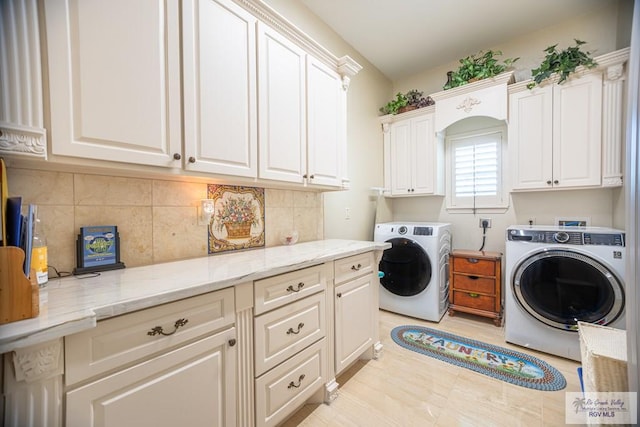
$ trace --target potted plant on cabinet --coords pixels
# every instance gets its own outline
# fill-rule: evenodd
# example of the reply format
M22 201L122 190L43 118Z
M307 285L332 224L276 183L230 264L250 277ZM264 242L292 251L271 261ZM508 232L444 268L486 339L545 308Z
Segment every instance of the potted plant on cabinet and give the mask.
M413 89L403 94L400 92L397 93L395 98L379 109L380 112L384 114L397 114L432 105L435 103L429 96L423 97L423 92Z
M546 55L539 67L532 70L532 82L526 85L530 89L548 79L555 73L559 76L558 85L566 81L570 74L575 72L578 66L582 66L588 69L594 68L597 64L593 59L590 52L585 52L581 50L581 46L587 43L575 38L575 45L559 52L556 45L550 46L545 49Z
M487 50L466 57L459 60L460 66L456 71L451 71L447 73L448 79L443 88L445 90L464 85L479 80L496 76L508 70L520 58L508 58L500 62L497 57L502 55L502 52L498 50Z

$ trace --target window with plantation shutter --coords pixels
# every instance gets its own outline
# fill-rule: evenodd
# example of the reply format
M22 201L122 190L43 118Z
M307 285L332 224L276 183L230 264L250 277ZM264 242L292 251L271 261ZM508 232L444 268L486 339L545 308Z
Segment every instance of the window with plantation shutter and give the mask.
M448 136L446 140L447 144L449 178L447 187L448 208L455 209L503 208L507 206L504 189L502 161L506 143L505 132L504 128L494 128L488 130Z

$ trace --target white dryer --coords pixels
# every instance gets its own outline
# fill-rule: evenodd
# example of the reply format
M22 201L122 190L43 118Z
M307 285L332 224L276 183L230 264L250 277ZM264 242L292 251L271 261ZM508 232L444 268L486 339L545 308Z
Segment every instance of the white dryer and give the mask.
M508 227L505 252L506 264L505 281L505 338L507 342L575 360L581 360L577 322L581 321L625 329L625 286L623 281L625 266L625 235L623 231L607 228L589 227L523 226Z
M374 235L374 241L391 243L392 247L384 251L378 269L384 274L380 281L379 304L381 309L439 323L448 306L449 272L449 255L451 248L450 223L410 222L376 223Z

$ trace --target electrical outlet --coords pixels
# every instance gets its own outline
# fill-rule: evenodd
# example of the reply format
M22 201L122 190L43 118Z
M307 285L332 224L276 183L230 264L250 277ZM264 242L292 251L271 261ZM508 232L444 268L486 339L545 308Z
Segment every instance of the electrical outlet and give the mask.
M491 228L491 219L487 218L480 218L479 221L479 227L482 228L483 228L483 224L486 220L487 226L487 228Z
M346 207L345 210L345 219L347 220L351 219L351 211L349 207Z

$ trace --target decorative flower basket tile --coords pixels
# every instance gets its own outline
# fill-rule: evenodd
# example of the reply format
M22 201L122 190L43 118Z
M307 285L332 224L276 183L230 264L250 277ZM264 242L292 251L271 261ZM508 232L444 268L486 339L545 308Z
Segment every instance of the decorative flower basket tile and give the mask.
M264 188L232 186L209 184L207 190L208 198L214 200L214 210L208 225L208 252L211 254L235 250L263 247L265 243L264 210Z

